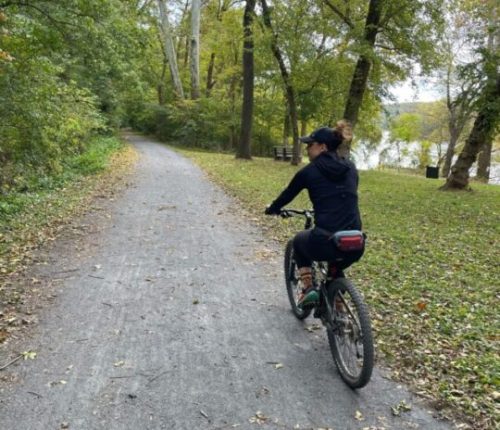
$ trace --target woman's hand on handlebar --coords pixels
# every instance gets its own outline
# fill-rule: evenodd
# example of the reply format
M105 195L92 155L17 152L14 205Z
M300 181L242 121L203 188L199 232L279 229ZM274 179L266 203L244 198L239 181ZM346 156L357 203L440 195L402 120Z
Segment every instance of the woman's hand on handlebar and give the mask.
M267 215L280 215L281 210L275 211L277 210L273 208L272 205L268 205L270 206L267 206L264 213Z

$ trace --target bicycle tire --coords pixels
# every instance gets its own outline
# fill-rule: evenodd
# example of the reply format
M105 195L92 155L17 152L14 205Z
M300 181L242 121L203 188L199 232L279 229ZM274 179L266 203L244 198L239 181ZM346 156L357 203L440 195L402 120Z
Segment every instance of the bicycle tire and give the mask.
M310 308L306 309L302 309L297 306L297 295L299 292L299 288L297 276L297 269L294 257L293 245L293 241L289 239L285 251L284 266L285 278L287 293L292 310L293 313L297 319L302 320L308 317L313 309Z
M348 279L342 278L338 278L328 285L328 298L334 312L338 312L335 309L335 302L337 295L341 294L344 299L344 309L350 308L350 312L339 313L341 322L335 331L330 328L327 329L329 343L332 355L341 377L348 386L355 389L364 387L370 380L372 374L374 363L374 349L373 338L370 319L367 307L364 302L362 296L352 283ZM348 366L345 350L345 346L348 341L354 342L356 353L356 359L353 366ZM362 358L359 357L359 346L362 346Z

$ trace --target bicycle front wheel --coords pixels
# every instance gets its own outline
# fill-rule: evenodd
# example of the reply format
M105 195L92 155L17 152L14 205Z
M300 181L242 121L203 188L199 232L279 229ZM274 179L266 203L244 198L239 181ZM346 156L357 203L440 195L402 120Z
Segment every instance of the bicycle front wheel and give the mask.
M299 282L298 269L294 257L293 242L291 239L287 244L285 251L284 266L286 287L288 296L292 310L296 318L300 320L307 318L310 314L312 309L310 308L302 309L297 305L301 291L301 285Z
M332 355L342 378L351 388L360 388L366 385L370 380L374 363L374 350L371 326L368 310L361 295L350 281L344 278L340 278L331 282L328 287L328 298L333 314L330 319L332 325L328 329L328 338Z

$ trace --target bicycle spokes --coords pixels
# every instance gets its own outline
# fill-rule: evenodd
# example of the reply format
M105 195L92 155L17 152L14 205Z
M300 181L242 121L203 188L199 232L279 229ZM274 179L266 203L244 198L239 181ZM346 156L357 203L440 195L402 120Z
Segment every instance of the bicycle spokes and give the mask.
M364 353L363 348L363 335L355 306L347 293L336 292L333 303L333 312L336 329L333 334L338 348L339 356L346 371L353 377L357 377L361 371L363 364Z

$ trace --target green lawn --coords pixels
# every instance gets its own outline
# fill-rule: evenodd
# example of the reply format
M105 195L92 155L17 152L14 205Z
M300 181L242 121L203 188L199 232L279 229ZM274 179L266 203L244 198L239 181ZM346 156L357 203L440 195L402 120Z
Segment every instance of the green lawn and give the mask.
M437 190L442 181L389 172L369 171L362 172L359 192L362 217L369 241L366 254L361 262L350 270L350 275L360 287L371 309L379 356L392 369L394 377L411 383L417 392L436 400L436 407L448 407L466 414L475 429L492 427L499 421L500 347L499 299L500 293L500 186L473 184L473 192L444 192ZM288 164L265 159L255 159L251 162L238 160L230 155L181 150L184 154L192 158L229 192L237 197L250 212L258 218L269 235L283 243L303 225L296 220L283 220L262 215L264 209L286 185L298 168ZM309 207L307 195L303 193L289 206L297 208Z

